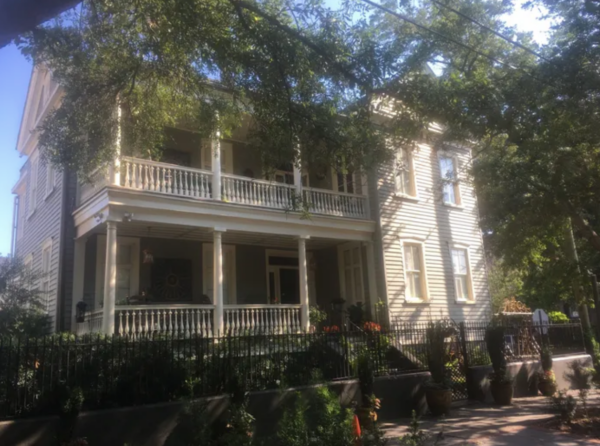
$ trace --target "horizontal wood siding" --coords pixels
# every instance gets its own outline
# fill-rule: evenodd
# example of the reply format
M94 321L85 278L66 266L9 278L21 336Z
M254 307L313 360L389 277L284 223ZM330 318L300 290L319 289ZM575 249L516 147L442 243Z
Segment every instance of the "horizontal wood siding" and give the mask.
M31 174L30 170L31 166L29 158L23 168L22 175L28 175L25 195L20 197L20 202L23 207L23 217L22 234L18 237L16 245L16 255L24 259L31 253L33 261L32 266L34 270L41 271L42 263L42 244L49 239L52 239L52 248L49 283L49 289L47 305L48 314L51 316L54 328L58 328L57 307L58 279L59 271L59 261L61 245L61 223L63 175L60 171L55 170L56 182L53 190L48 196L45 191L47 167L43 160L38 159L37 194L36 207L32 215L28 208L29 204L29 194L31 190Z
M467 149L452 149L451 153L457 156L462 203L462 209L445 206L442 201L442 188L437 150L425 144L419 144L413 154L418 194L418 202L396 196L393 164L380 168L378 186L379 213L382 236L382 247L384 262L388 303L392 320L413 321L437 320L441 317L449 317L456 321L487 319L490 313L490 303L482 238L478 223L478 212L476 199L472 186L465 181L465 171L468 167L471 152ZM401 241L406 238L420 239L424 243L429 295L429 303L418 304L405 302L405 287ZM449 242L469 244L469 249L475 299L474 303L456 303L452 266L449 249Z

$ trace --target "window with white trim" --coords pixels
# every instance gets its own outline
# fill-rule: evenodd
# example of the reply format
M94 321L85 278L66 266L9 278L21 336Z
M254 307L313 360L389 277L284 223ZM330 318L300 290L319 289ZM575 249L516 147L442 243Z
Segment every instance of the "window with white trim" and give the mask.
M454 279L456 297L458 301L466 301L474 299L471 292L471 277L469 265L469 257L467 248L455 247L451 247L450 250L452 260Z
M56 173L54 167L50 161L46 161L46 173L45 194L45 198L49 196L53 191L55 186L56 180Z
M40 291L42 300L46 313L49 309L50 295L50 271L51 267L52 245L52 238L42 244L41 259L41 273L40 278L41 282Z
M398 149L396 153L395 180L396 194L411 197L416 197L416 187L415 174L413 164L412 154L408 148L403 147Z
M443 200L444 204L455 205L461 205L461 200L459 186L457 176L457 165L456 158L447 155L439 156L440 170L441 178L443 182Z
M28 188L28 216L32 215L36 208L37 203L38 179L38 159L31 159L30 172Z
M428 295L423 247L423 243L407 241L403 243L403 250L405 282L405 299L410 302L423 302L428 299Z

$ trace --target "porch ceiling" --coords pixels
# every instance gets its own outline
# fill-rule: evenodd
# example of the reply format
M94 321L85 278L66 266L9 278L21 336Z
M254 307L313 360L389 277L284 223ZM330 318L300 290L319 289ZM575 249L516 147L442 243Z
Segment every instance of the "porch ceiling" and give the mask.
M118 236L139 237L145 237L206 242L212 242L212 231L208 228L161 224L149 225L134 222L117 223L117 232ZM254 245L268 247L294 249L298 247L297 238L290 236L238 231L225 231L222 236L222 243L227 244ZM340 240L320 238L309 238L307 242L307 249L316 250L334 246L345 242ZM100 225L93 232L105 234L105 225Z

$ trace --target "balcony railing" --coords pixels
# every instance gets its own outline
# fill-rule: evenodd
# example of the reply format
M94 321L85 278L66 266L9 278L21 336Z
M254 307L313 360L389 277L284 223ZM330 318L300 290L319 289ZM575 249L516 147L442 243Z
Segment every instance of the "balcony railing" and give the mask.
M125 188L200 199L212 199L212 172L208 171L129 157L123 157L121 161L121 186ZM301 200L296 193L295 186L269 181L228 174L223 174L221 178L221 196L223 201L247 205L286 210L294 210ZM369 215L366 196L312 188L303 188L302 198L310 213L361 219L368 219Z

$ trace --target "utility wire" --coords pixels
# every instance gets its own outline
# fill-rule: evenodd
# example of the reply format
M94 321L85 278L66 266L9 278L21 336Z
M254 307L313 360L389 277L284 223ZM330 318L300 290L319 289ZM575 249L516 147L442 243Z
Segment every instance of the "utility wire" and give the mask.
M430 0L435 4L441 7L449 10L459 16L469 21L490 32L504 40L509 43L519 48L524 50L533 55L547 62L551 63L551 61L545 57L533 50L527 47L516 41L514 41L490 27L487 26L475 19L465 14L450 6L440 2L436 0Z
M473 52L494 62L510 68L519 70L540 82L547 84L547 83L525 69L511 64L474 48L455 39L421 24L401 14L371 0L361 0L361 1L385 12L399 19L411 24L417 28L432 34L456 45Z

